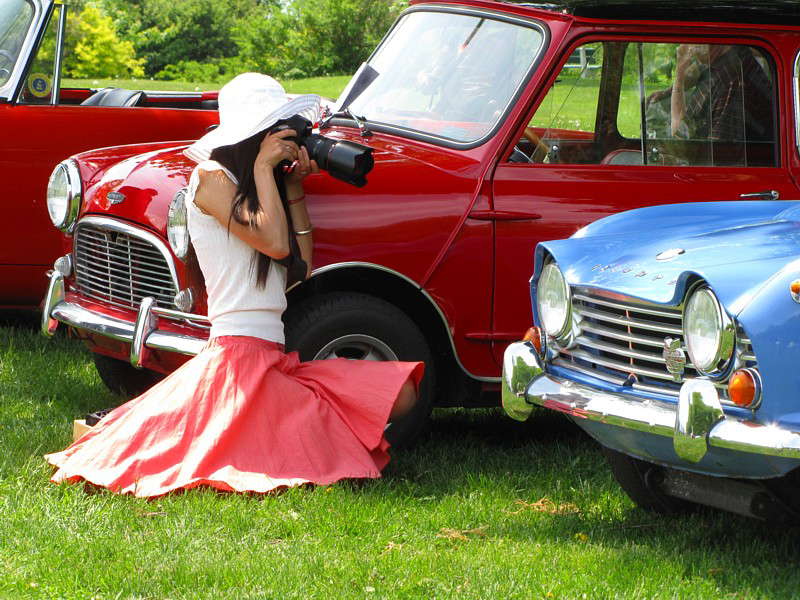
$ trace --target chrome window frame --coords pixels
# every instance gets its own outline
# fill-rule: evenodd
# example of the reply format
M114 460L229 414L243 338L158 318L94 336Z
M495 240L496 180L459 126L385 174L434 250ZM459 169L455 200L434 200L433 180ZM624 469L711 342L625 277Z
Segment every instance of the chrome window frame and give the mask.
M27 0L33 7L34 13L29 25L28 31L22 44L8 80L0 89L0 103L14 101L21 88L20 84L28 68L32 54L38 46L39 40L43 32L43 21L47 18L56 2L52 0Z
M796 55L794 64L793 87L794 114L795 124L795 144L798 155L800 155L800 50Z

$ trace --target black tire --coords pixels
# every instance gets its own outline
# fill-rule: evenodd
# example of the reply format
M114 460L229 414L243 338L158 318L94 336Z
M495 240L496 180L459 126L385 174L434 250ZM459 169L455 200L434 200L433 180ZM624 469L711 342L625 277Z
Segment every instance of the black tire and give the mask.
M120 360L93 352L93 359L98 373L102 381L110 391L127 396L136 396L146 391L165 376L148 369L136 369L128 362Z
M628 496L639 507L650 512L665 515L672 515L684 513L696 508L695 504L666 495L658 489L658 484L663 472L663 468L659 466L630 456L607 447L603 446L603 453L615 478Z
M333 292L310 298L288 309L284 315L287 350L297 350L302 361L341 357L353 359L417 361L425 362L425 374L420 385L418 403L406 417L390 424L386 432L387 441L394 447L405 448L413 444L429 423L435 388L435 368L429 345L417 326L407 315L388 302L368 295L350 292Z

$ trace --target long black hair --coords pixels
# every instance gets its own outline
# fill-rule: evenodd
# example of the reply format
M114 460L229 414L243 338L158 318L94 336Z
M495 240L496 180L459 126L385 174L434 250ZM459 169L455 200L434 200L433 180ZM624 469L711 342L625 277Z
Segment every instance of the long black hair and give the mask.
M228 230L232 220L257 230L257 216L261 211L260 203L258 198L253 168L263 140L267 132L263 131L235 144L218 147L211 151L210 159L219 163L231 172L237 178L237 186L228 220ZM257 288L265 286L272 260L286 267L289 272L289 282L305 279L306 264L300 256L299 248L293 234L294 229L288 205L283 167L280 165L274 169L276 183L288 225L290 248L290 253L284 259L274 259L259 251L254 249L252 266L255 270ZM187 257L187 263L192 283L202 285L204 280L196 255L190 241L190 251Z

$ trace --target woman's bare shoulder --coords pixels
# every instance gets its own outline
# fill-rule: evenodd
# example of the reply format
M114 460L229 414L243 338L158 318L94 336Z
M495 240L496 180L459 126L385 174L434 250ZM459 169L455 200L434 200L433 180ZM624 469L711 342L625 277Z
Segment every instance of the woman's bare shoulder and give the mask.
M236 191L236 186L230 178L226 175L224 171L216 169L210 170L199 168L198 173L199 182L195 195L195 203L204 213L216 215L221 212L229 211L234 196Z

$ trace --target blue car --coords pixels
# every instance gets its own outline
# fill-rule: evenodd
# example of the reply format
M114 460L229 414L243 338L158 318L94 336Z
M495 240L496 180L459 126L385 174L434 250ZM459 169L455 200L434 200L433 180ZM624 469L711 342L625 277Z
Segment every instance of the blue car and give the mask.
M567 239L538 244L535 253L535 273L530 286L535 327L504 353L503 408L513 419L526 420L537 406L563 412L601 444L615 477L636 505L655 512L670 513L701 504L770 520L797 522L800 515L800 202L750 201L666 205L630 211L599 220Z

